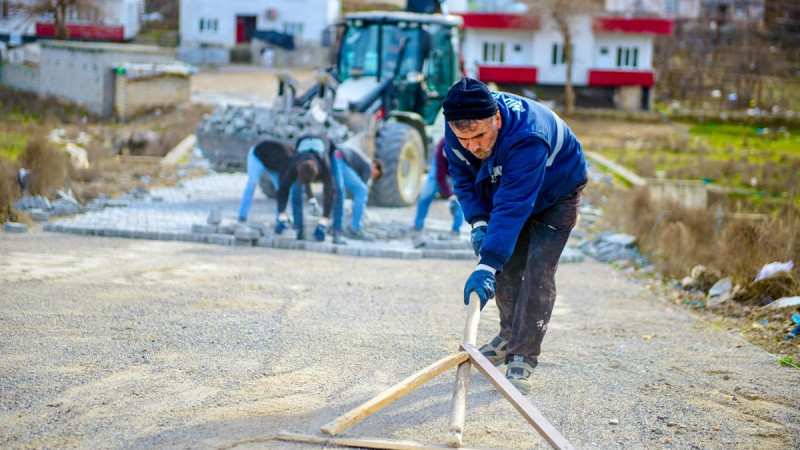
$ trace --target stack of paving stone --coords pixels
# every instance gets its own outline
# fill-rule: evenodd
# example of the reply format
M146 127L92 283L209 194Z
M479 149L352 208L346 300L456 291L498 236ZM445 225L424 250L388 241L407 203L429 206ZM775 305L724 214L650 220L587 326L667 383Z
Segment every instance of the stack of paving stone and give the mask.
M58 191L58 199L53 202L42 196L26 196L15 202L13 206L16 210L30 215L33 220L40 222L45 222L49 220L51 216L68 216L77 214L86 211L86 207L82 205L68 192L62 191Z
M256 136L259 140L268 138L292 141L305 134L323 134L336 143L345 141L349 135L349 131L346 126L330 118L318 116L312 109L304 110L274 110L266 108L236 106L218 107L212 114L204 116L204 121L198 126L197 133L233 135L247 135Z

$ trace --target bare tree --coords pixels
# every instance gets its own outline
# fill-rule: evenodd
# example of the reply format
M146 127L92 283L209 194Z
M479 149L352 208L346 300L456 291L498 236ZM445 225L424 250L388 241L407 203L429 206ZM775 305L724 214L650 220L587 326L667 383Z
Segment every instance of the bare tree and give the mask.
M573 62L573 35L572 23L577 16L581 15L585 16L602 9L602 3L595 0L527 0L523 2L529 9L529 14L541 18L548 17L552 19L563 40L563 58L566 67L565 86L565 97L564 112L566 116L573 113L575 106L575 94L572 80Z
M67 23L67 19L73 15L85 19L96 21L103 17L102 0L18 0L10 4L10 8L14 11L22 15L29 21L35 21L45 17L51 17L54 22L56 39L68 39Z

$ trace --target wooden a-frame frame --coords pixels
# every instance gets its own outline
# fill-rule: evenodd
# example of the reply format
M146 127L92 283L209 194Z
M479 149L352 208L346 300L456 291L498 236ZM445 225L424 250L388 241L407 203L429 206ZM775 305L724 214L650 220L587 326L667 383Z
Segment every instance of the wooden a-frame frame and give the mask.
M316 443L365 448L396 449L404 449L462 447L467 393L473 364L488 380L523 416L554 449L574 449L568 440L544 418L541 414L497 369L476 347L477 329L480 316L480 300L474 292L470 298L468 316L460 351L449 355L410 376L404 380L362 404L324 425L321 430L325 435L334 436L376 412L412 391L434 377L453 367L458 365L452 401L446 445L374 438L347 438L325 437L283 432L275 437L280 440Z

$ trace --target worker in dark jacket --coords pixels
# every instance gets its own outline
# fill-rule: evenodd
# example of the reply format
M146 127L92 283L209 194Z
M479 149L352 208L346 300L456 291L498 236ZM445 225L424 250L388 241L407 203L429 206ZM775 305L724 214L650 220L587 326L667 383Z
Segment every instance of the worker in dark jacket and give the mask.
M569 128L554 112L534 101L507 93L491 92L481 81L464 77L450 88L443 102L443 111L446 122L447 156L455 190L467 221L472 227L471 241L479 262L465 283L464 302L468 305L470 293L479 295L481 308L495 295L500 317L500 333L480 350L496 365L507 363L506 377L523 393L530 393L532 386L531 376L540 354L542 341L549 324L556 296L555 275L560 255L576 222L581 192L585 188L587 178L584 155L580 144Z
M264 174L267 174L277 190L280 183L280 177L288 167L294 154L294 149L290 144L277 140L267 139L250 148L247 158L247 183L242 195L238 215L239 222L246 222L249 214L256 187ZM293 208L302 208L302 196L298 185L293 185L291 189ZM276 217L278 212L276 207Z
M369 188L373 180L378 179L383 173L383 164L379 159L372 160L359 150L355 148L341 145L336 145L331 156L332 167L337 194L334 202L333 217L333 242L339 244L346 244L346 240L342 236L356 240L373 241L374 237L366 233L362 228L362 217L367 204ZM343 231L344 200L348 192L352 194L353 200L351 224L347 229Z
M280 235L288 226L286 210L290 189L296 181L303 185L307 185L312 182L323 182L323 212L314 233L316 241L323 241L325 237L325 230L327 226L336 193L329 157L332 150L332 144L324 135L306 135L299 138L296 145L296 153L290 162L281 179L277 197L279 214L275 232ZM304 239L303 216L302 207L296 209L293 204L294 225L297 231L297 239Z

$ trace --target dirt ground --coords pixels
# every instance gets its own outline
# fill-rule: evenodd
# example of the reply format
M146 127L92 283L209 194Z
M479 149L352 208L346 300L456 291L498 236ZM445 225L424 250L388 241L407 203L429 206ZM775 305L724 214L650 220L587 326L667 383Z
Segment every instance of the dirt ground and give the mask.
M36 227L27 235L0 234L0 447L312 448L320 446L275 441L280 430L320 435L319 427L458 348L467 312L459 299L463 283L473 264L467 261L390 260L265 249L77 236L42 232ZM530 400L576 448L800 448L800 380L795 369L780 366L776 358L712 321L681 307L677 292L626 274L606 264L590 261L561 265L558 275L559 295ZM449 371L347 431L343 435L444 443L454 371ZM467 411L465 445L484 448L548 448L546 443L480 374L474 371ZM192 79L192 99L204 103L269 103L278 84L272 70L235 66L200 73ZM683 131L676 125L654 124L638 127L612 121L574 120L569 122L586 147ZM482 314L478 342L489 340L498 329L497 309L491 302ZM157 170L148 173L149 184L174 182ZM295 74L308 83L309 71ZM130 174L134 184L142 177Z
M311 444L284 443L273 439L281 430L321 436L319 427L458 348L467 312L460 299L463 282L474 263L465 261L358 258L293 251L67 235L35 231L24 236L0 233L0 448L101 447L218 448L321 448ZM588 261L561 265L558 274L559 295L529 401L577 448L706 448L777 449L796 448L800 434L800 382L796 370L780 366L775 357L653 295L647 285L627 278L609 265ZM400 439L444 443L454 374L452 369L343 433L343 437ZM483 448L548 448L545 441L481 375L474 371L468 400L465 445ZM498 330L497 308L491 301L482 314L477 341L489 340Z

